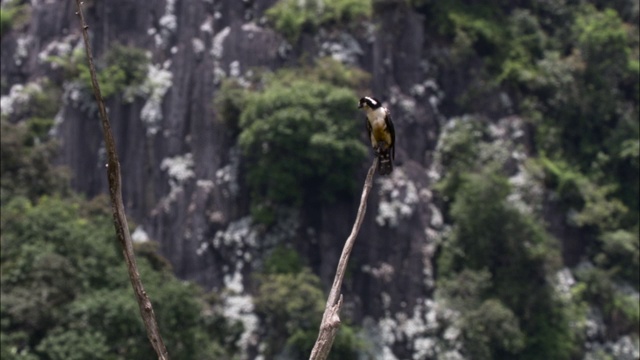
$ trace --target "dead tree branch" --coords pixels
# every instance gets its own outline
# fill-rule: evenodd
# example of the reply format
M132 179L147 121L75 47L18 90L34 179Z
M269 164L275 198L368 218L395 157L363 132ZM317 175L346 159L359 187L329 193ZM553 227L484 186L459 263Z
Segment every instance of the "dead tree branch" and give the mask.
M343 302L343 298L340 292L341 287L346 270L349 258L351 252L366 212L366 205L368 196L371 189L373 176L376 170L378 158L375 158L367 174L356 219L351 232L345 243L343 250L338 263L337 270L332 287L330 291L325 309L320 327L319 334L310 356L310 360L322 360L327 359L340 324L339 312Z
M122 198L120 165L118 159L115 141L110 126L109 120L98 82L88 35L88 28L82 10L83 1L76 0L77 10L75 14L79 16L90 73L93 91L98 104L99 114L102 126L105 144L108 156L107 171L111 203L115 229L119 241L122 247L125 260L128 269L130 280L136 296L142 318L146 328L149 341L157 354L159 360L169 360L169 356L161 336L151 302L144 288L138 271Z

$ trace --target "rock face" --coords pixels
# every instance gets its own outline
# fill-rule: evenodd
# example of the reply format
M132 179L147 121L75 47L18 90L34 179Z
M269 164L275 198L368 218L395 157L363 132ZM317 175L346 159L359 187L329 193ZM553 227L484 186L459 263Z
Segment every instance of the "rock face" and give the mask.
M327 55L359 66L372 74L371 93L387 101L394 115L397 137L397 167L391 177L377 178L368 205L368 211L350 262L351 273L344 285L346 311L357 321L376 329L379 318L388 319L380 325L385 355L396 340L386 325L398 323L407 325L406 334L396 333L398 340L405 339L408 349L420 346L409 344L415 335L408 321L415 315L423 326L428 313L433 315L433 304L426 301L432 294L434 277L432 261L444 219L433 201L429 169L442 122L438 108L443 97L428 59L430 50L423 31L424 19L401 2L383 2L369 34L303 35L299 48L293 49L280 35L260 22L261 14L276 1L237 1L114 0L93 2L86 9L95 57L99 58L114 42L146 49L151 57L146 93L129 103L119 98L107 103L122 167L123 193L129 216L155 241L181 278L195 281L209 289L236 288L241 294L247 286L247 277L273 245L283 241L291 242L320 276L326 288L330 286L341 250L355 217L358 198L344 199L333 205L286 216L280 227L265 233L251 225L239 154L232 131L219 121L212 106L220 80L227 76L242 77L255 66L273 69L295 63L301 54ZM72 1L44 1L32 6L30 19L23 32L14 32L2 38L2 70L9 84L30 82L55 71L43 59L62 48L73 49L80 44L79 26ZM71 87L66 87L55 131L62 144L60 162L72 168L74 189L91 196L107 191L102 136L97 117L90 117L92 98L83 98ZM395 345L396 356L411 356L401 346ZM369 161L364 162L357 176L363 180ZM409 315L402 320L397 314Z
M585 258L585 230L567 226L566 210L555 205L555 195L548 192L539 174L523 165L529 156L536 152L531 126L513 110L515 100L496 86L485 82L481 55L455 57L456 49L432 28L438 24L410 7L432 2L396 0L375 0L373 19L360 21L356 27L330 25L312 33L306 28L293 45L266 23L264 13L278 0L146 0L85 1L93 52L99 62L116 43L143 49L150 60L143 83L109 99L107 104L122 169L123 195L128 216L136 222L135 241L155 240L179 277L197 282L208 290L221 292L225 317L241 322L245 331L238 341L244 359L259 354L259 320L253 310L251 273L261 269L264 260L278 244L292 245L320 278L326 291L331 285L340 253L355 219L359 197L343 198L330 205L304 207L301 211L281 210L276 226L268 229L252 222L244 163L237 144L238 130L224 123L214 109L213 102L225 77L247 82L258 69L274 70L325 56L370 72L369 95L381 98L392 111L396 132L396 167L390 177L376 177L367 213L354 248L343 288L345 302L343 312L357 324L369 341L375 359L463 359L462 331L458 326L460 314L435 300L435 254L441 239L450 229L432 189L443 173L440 152L448 132L457 125L478 121L487 125L480 156L500 160L512 190L506 200L521 213L541 214L549 232L562 242L564 266L593 267ZM35 1L25 2L23 18L1 37L2 115L12 120L11 109L26 106L25 95L52 82L61 87L59 105L52 132L61 143L59 162L72 170L72 188L90 197L106 192L105 151L93 96L50 58L69 57L83 46L74 1ZM626 359L638 358L638 336L609 336L602 311L593 306L585 317L585 359L599 358L604 352ZM560 294L569 304L576 281L568 267L557 274ZM358 182L364 181L370 158L357 171ZM637 303L638 293L634 289L631 298Z

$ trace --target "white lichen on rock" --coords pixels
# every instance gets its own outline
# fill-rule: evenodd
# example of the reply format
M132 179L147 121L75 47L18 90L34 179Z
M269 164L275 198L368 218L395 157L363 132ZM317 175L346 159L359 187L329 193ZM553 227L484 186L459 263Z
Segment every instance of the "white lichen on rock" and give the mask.
M204 52L205 48L205 44L204 43L201 39L197 38L192 38L192 44L193 52L198 55Z
M49 63L53 69L60 68L61 64L55 61L51 61L53 57L64 59L70 59L74 51L79 50L84 51L84 45L78 33L74 33L66 36L60 40L54 40L49 43L38 53L38 61L41 63Z
M224 277L225 288L230 291L223 297L223 314L225 318L233 321L237 321L241 323L243 327L243 332L236 344L245 354L248 348L257 344L257 337L256 332L259 322L258 318L255 314L254 309L253 298L244 292L243 279L242 275L239 270L232 274Z
M576 283L575 279L569 268L564 268L557 272L555 278L554 285L556 292L560 295L562 299L567 300L571 300L571 289Z
M406 175L401 168L396 168L389 177L381 177L377 179L378 184L380 200L376 217L376 221L378 225L383 226L387 225L393 227L397 226L402 219L407 219L412 216L415 207L419 201L418 190L416 186Z
M235 60L231 62L229 66L229 75L236 78L240 76L241 75L240 64L238 60Z
M37 94L42 92L42 87L39 82L30 82L24 85L22 84L16 84L11 87L8 95L2 96L0 98L0 109L2 117L9 116L16 113L21 113L25 111L32 97Z
M331 36L327 38L323 35L325 31L321 31L317 41L321 42L320 47L320 56L330 56L335 60L345 64L357 64L358 58L364 54L363 50L356 39L348 33L344 32L339 33L337 36Z
M148 96L147 100L141 111L140 117L146 128L148 136L155 135L160 128L163 117L162 108L162 102L164 97L168 90L172 85L172 74L168 69L171 64L169 60L163 64L149 64L148 71L140 90L144 94Z
M217 85L227 76L225 71L222 65L222 59L224 52L224 42L231 32L231 28L227 26L222 30L215 35L212 42L211 53L212 58L213 56L213 82Z
M378 266L362 265L362 272L370 274L375 278L383 281L384 282L390 282L393 278L395 270L391 264L385 262L381 262Z
M189 179L195 176L193 169L194 164L192 153L187 153L185 154L163 159L160 166L161 170L166 171L170 179L170 184L172 188L180 186Z
M30 47L33 41L33 37L30 35L20 35L16 40L16 47L13 56L14 61L17 66L21 66L26 59L28 58L29 54Z
M141 243L148 242L150 239L148 235L144 229L142 225L136 227L135 231L131 234L131 238L134 243Z
M184 194L184 184L191 178L195 177L195 173L193 169L194 164L192 155L190 152L185 154L163 159L160 165L160 169L166 172L169 177L170 192L160 200L158 209L161 209L168 214L172 208L172 204L178 199L180 195Z
M621 360L636 360L640 358L640 344L639 337L636 334L632 335L626 335L619 338L614 341L608 341L605 343L587 343L587 351L583 359L586 360L612 359Z
M237 248L256 247L258 243L256 232L251 228L252 220L250 216L246 216L229 224L225 230L216 232L212 241L213 247L217 249L221 247L239 249Z
M528 167L519 164L517 173L508 179L511 186L512 191L507 198L507 202L524 214L534 214L542 210L542 204L544 196L544 189L543 178L534 175Z
M213 32L213 20L211 16L208 16L205 21L201 24L199 28L201 32L209 34L212 34Z
M373 351L378 354L383 354L382 358L394 359L398 357L391 350L400 342L411 355L411 359L465 359L462 355L462 339L460 329L456 326L456 322L459 318L460 314L431 299L419 299L409 314L399 312L395 313L386 310L384 316L376 322L367 316L363 321L363 335L373 347Z
M169 40L170 36L176 32L178 24L177 23L177 18L175 14L175 0L166 0L165 11L161 18L159 19L158 23L160 27L160 32L153 32L154 39L157 47L166 48L169 44Z
M214 58L218 60L222 58L224 50L224 42L226 38L230 33L231 30L230 27L226 27L214 36L212 45L211 54Z
M240 186L238 182L238 174L240 162L240 151L238 147L233 147L230 149L229 156L230 162L226 165L216 171L216 177L215 184L222 187L222 192L224 197L228 197L237 195L240 189Z
M98 110L97 104L93 95L82 82L76 80L63 83L63 99L64 103L78 109L87 114L95 114Z

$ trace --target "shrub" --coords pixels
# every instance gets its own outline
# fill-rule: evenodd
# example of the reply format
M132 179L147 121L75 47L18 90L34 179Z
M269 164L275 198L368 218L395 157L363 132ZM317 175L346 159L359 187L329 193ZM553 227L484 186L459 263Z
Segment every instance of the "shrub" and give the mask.
M13 27L21 23L25 20L25 5L20 5L18 1L14 0L10 0L2 3L2 7L0 9L0 38L8 31Z
M68 190L68 172L63 168L52 164L57 150L57 144L52 141L44 141L47 135L45 133L53 121L46 119L34 118L29 120L14 124L4 120L0 120L1 131L0 140L1 145L0 160L0 177L1 181L0 190L0 202L4 205L11 197L20 196L26 196L33 200L43 195L49 194L64 193Z
M97 77L103 98L107 99L119 95L129 102L136 94L136 88L142 84L147 75L149 60L144 50L129 46L114 44L100 61L95 62ZM66 57L53 56L48 59L49 62L62 66L67 78L78 80L86 91L91 91L92 84L88 65L82 48L77 48Z
M232 79L225 79L216 93L214 100L214 107L216 111L217 118L230 129L233 133L237 133L239 129L239 122L240 116L246 102L246 98L247 90L241 86L238 82Z
M98 214L84 201L72 198L42 197L37 204L15 196L8 204L3 204L2 229L2 248L0 253L2 301L0 312L3 352L6 347L27 356L39 358L66 359L94 358L99 359L138 359L153 358L153 352L145 334L137 303L133 296L114 233L110 211L105 209ZM138 254L138 266L147 291L152 299L156 316L167 346L176 357L183 359L210 359L207 348L201 345L218 342L206 333L202 316L201 290L176 279L167 269L155 269L148 259L158 255L147 253Z
M255 299L256 313L262 317L267 333L267 358L276 358L278 354L286 354L291 358L304 358L310 353L316 339L324 307L325 296L320 287L320 279L306 268L297 273L269 274L259 276L260 283ZM336 338L329 359L356 359L356 351L362 348L361 342L356 338L354 329L343 322Z
M497 335L493 340L479 335L482 331L473 330L470 341L476 342L475 349L481 357L499 351L516 352L520 354L544 354L544 358L568 358L574 349L573 335L566 321L567 315L555 297L551 288L546 283L547 273L557 268L560 261L560 255L551 238L532 216L522 214L505 201L510 189L506 179L488 169L478 174L462 174L460 185L455 194L450 213L455 226L439 258L439 271L450 276L469 270L478 271L485 269L491 274L491 284L486 293L500 301L506 308L490 303L485 306L496 316L482 321L513 324L505 327L514 331L514 343L500 343ZM511 311L521 324L524 337L521 344L511 318L506 309ZM493 341L488 354L484 346ZM489 300L488 295L479 295L482 301ZM476 313L478 319L485 315Z
M300 34L306 30L313 31L322 26L333 24L338 24L345 25L361 19L369 18L372 13L372 0L310 0L302 2L295 0L280 0L274 6L267 10L266 15L269 20L273 23L274 27L286 37L290 41L294 43L298 40Z
M491 274L485 269L477 271L466 269L454 275L446 278L439 282L437 290L437 297L443 299L454 309L460 312L461 316L456 325L461 329L465 352L471 359L492 359L503 353L516 354L524 347L524 335L520 329L519 322L515 314L499 300L490 297L490 289L492 285Z
M352 90L306 77L300 73L298 77L293 77L287 72L267 78L263 91L248 94L245 106L241 114L239 144L246 160L247 180L252 196L252 208L264 218L276 205L299 206L306 202L318 204L327 203L344 196L350 196L355 188L354 171L366 153L366 147L359 141L363 126L356 118L356 96Z
M293 249L280 245L274 249L265 261L264 268L264 272L267 274L292 274L299 273L303 268L302 260L299 254Z

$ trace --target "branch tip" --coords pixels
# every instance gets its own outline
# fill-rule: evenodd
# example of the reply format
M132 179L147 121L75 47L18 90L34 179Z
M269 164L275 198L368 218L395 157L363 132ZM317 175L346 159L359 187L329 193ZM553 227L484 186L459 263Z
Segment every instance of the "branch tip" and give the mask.
M367 173L357 214L351 233L346 241L338 263L337 269L333 284L330 291L320 327L319 334L310 356L309 360L323 360L327 359L340 324L339 313L343 303L343 296L340 291L350 254L353 247L366 211L366 204L372 185L373 176L377 167L377 158L374 158L373 162Z

